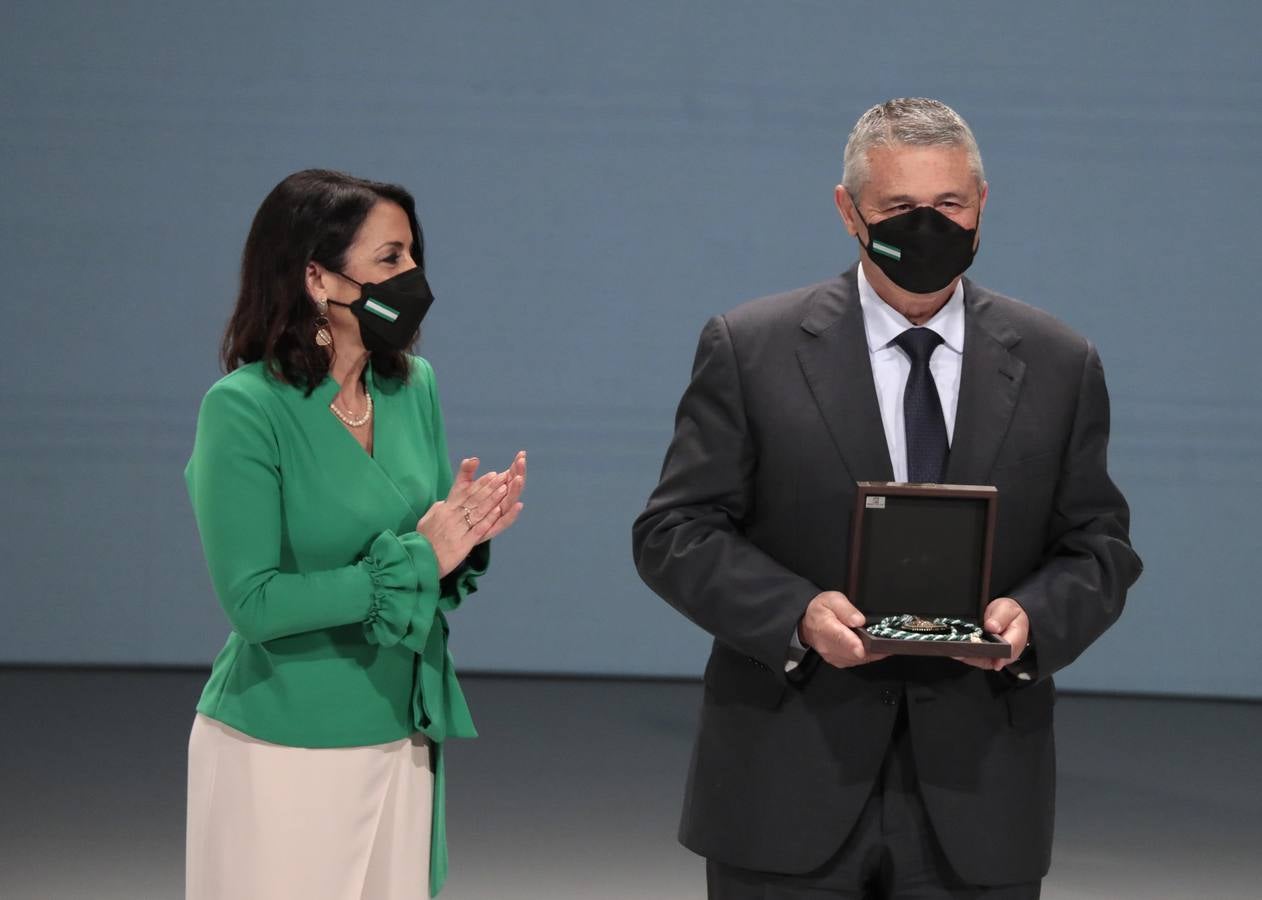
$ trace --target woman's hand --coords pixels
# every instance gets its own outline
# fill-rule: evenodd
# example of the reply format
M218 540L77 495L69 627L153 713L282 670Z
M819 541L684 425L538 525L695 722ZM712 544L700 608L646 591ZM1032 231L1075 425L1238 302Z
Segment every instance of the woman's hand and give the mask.
M510 480L524 482L524 455L519 455L523 475L515 476L517 461L507 473L490 472L474 480L479 461L475 458L463 460L446 499L433 504L417 524L416 530L429 541L438 562L440 577L445 577L462 563L475 546L492 536L494 527L503 517L504 503L510 491ZM514 500L514 505L519 510L521 505Z
M486 535L485 540L489 540L501 534L514 524L525 505L518 501L524 489L526 480L526 451L522 450L518 453L510 467L505 474L508 489L500 503L500 515Z

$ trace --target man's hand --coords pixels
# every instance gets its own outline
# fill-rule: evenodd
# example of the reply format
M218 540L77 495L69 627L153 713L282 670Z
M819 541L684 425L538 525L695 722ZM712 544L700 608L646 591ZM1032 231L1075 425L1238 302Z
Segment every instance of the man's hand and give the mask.
M1019 658L1024 651L1028 641L1030 624L1027 614L1013 598L1001 597L990 602L985 612L984 628L986 632L999 637L1010 644L1012 648L1011 657L1004 659L996 659L972 657L953 657L958 661L975 667L996 671L1001 670Z
M826 591L814 597L808 606L798 626L799 638L803 645L816 651L824 661L837 668L844 668L885 659L886 654L868 654L859 638L852 629L864 625L865 618L841 592Z

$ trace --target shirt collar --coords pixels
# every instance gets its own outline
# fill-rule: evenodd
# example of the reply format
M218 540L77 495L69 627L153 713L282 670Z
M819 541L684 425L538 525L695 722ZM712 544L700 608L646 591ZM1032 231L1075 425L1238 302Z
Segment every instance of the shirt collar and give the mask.
M889 346L904 331L915 326L901 314L882 300L866 277L862 263L858 267L858 283L859 295L870 354ZM947 347L958 354L963 352L965 325L963 297L963 283L961 278L947 302L924 326L937 332Z

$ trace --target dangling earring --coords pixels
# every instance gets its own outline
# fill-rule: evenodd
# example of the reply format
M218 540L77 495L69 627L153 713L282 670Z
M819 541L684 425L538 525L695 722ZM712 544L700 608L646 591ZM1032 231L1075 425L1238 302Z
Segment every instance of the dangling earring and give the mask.
M328 299L321 299L316 301L318 315L315 321L315 335L314 339L317 346L322 347L332 346L333 338L329 328L329 321L327 317Z

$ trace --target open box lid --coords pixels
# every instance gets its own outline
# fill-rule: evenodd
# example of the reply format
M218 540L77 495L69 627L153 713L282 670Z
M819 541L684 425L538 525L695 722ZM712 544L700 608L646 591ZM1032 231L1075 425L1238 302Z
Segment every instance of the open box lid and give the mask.
M994 486L859 482L853 519L848 596L870 624L890 615L912 614L928 618L947 617L980 623L989 600L989 587L998 493Z

